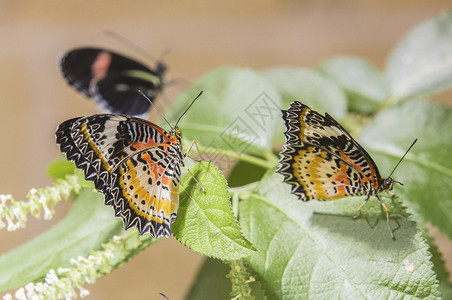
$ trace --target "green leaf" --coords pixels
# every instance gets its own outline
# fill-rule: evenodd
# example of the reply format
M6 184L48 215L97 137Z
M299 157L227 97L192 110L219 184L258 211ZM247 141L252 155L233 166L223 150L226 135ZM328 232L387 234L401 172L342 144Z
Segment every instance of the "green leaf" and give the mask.
M228 184L232 187L237 187L245 185L254 182L258 181L265 175L266 169L247 162L238 161L234 166L229 175Z
M345 118L347 109L345 95L335 83L316 72L308 69L285 67L287 68L278 68L270 69L262 73L272 85L276 87L281 94L283 101L283 108L286 109L292 101L299 100L314 109L322 113L326 111L337 119L341 119Z
M440 92L452 86L452 11L448 11L415 27L400 41L391 55L386 67L386 73L389 80L391 97L394 101L412 97Z
M351 219L363 197L357 197L325 202L316 201L302 202L290 194L290 187L282 182L283 177L278 174L272 174L264 180L256 191L241 202L239 213L241 223L245 234L259 251L248 259L248 263L262 284L268 299L306 299L311 298L334 299L338 298L357 299L387 299L419 297L439 298L438 283L433 272L427 245L413 222L407 218L403 208L396 205L389 207L391 214L391 226L395 228L396 241L391 239L386 227L384 214L379 207L379 202L372 198L363 210L369 213L356 220Z
M343 119L346 114L346 100L345 95L335 83L316 72L308 69L285 67L280 67L267 70L262 73L273 86L277 88L282 98L283 109L287 109L290 103L296 100L304 103L316 110L322 112L328 111L330 114L339 119ZM277 133L274 139L274 145L281 145L284 141L284 126L282 119L277 125Z
M85 176L82 170L76 168L74 163L65 159L58 159L50 164L47 170L48 175L54 180L59 179L64 179L68 175L74 174L77 175L77 179L80 185L85 188L94 189L95 187L93 182L85 180Z
M403 182L403 186L395 184L396 195L403 195L409 202L405 202L418 221L427 221L435 226L443 233L452 239L452 180L452 159L451 152L452 146L452 108L436 103L423 100L415 100L383 111L363 130L360 140L363 146L370 152L380 169L382 176L388 176L411 143L418 137L418 141L414 146L392 176L395 180Z
M336 57L321 64L317 69L321 73L333 81L343 89L347 96L350 108L352 110L360 113L369 114L375 111L388 97L389 89L386 77L369 62L363 59L352 57Z
M180 242L197 252L208 256L225 260L233 260L248 256L254 253L254 247L244 238L237 220L234 216L229 199L228 188L226 181L219 170L212 163L206 162L200 162L190 170L205 190L205 194L189 173L184 176L181 181L179 214L177 219L172 226L173 233Z
M51 163L47 169L47 172L50 177L55 180L58 179L64 179L66 175L72 174L75 172L76 168L74 163L62 157L62 158L56 160Z
M280 121L281 100L276 90L259 74L248 69L232 68L220 68L202 77L177 99L168 114L174 124L197 94L203 91L201 96L179 122L180 127L185 137L196 140L199 144L207 148L231 151L238 153L245 153L261 155L264 149L270 150L276 125Z
M431 260L434 265L433 269L437 275L439 282L439 289L441 293L443 299L452 299L452 284L449 280L449 274L445 266L445 262L444 261L441 253L438 248L435 244L432 236L428 233L426 228L423 228L423 235L427 238L427 242L428 242L430 246L429 250L433 255Z

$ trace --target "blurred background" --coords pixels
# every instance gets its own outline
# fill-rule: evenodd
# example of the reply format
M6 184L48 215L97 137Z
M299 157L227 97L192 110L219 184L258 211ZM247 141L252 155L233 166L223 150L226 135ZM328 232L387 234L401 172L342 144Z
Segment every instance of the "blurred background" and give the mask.
M336 55L354 55L370 60L379 68L383 68L388 54L402 36L415 25L440 13L450 7L450 0L398 0L356 0L278 1L274 0L226 1L207 0L173 1L19 1L1 0L0 5L0 31L1 37L0 58L0 193L11 193L18 199L24 199L29 189L42 187L52 183L46 174L47 165L61 155L54 141L54 130L58 124L69 118L98 112L95 105L66 85L59 72L58 57L69 49L82 46L96 46L108 48L146 62L136 51L104 34L104 30L110 30L126 37L157 58L169 48L170 52L164 58L170 76L192 82L202 75L221 66L240 66L259 70L279 66L312 67ZM91 294L90 299L121 299L139 297L150 299L164 299L157 293L164 292L171 300L182 299L189 289L204 258L170 237L147 249L124 266L87 287ZM31 219L26 229L15 232L0 231L0 254L34 237L65 216L70 206L70 201L57 204L57 215L51 222ZM168 87L159 99L165 108L188 84L180 83ZM452 245L437 233L436 238L444 255L448 257L448 270L452 270ZM452 105L452 92L438 96L435 100ZM148 61L151 66L156 62Z

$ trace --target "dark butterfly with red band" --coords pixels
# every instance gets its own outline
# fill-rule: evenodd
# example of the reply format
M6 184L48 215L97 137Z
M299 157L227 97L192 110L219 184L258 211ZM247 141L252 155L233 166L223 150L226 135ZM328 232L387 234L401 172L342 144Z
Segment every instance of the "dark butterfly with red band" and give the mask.
M146 113L150 107L150 103L140 92L144 93L152 102L158 94L163 89L164 83L163 77L166 70L165 64L161 62L157 62L154 68L152 69L139 62L109 50L98 48L78 48L65 53L61 59L60 64L63 75L68 83L80 92L96 101L101 108L106 112L138 116Z

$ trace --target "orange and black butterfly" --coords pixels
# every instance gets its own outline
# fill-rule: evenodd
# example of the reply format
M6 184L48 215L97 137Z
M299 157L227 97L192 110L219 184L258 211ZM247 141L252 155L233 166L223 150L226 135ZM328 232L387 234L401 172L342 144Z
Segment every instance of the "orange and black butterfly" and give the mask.
M359 208L358 212L364 206L372 195L376 196L385 210L389 222L388 209L377 194L383 191L392 189L394 181L391 177L383 178L380 174L377 166L370 156L353 138L342 126L327 113L323 116L300 102L295 101L290 104L289 110L282 110L286 128L285 136L287 144L283 146L277 172L284 176L284 182L290 184L292 193L298 196L301 200L306 201L313 199L324 200L332 200L350 196L368 196ZM414 145L415 141L408 150Z
M140 235L148 233L155 238L171 235L171 223L176 220L179 206L179 187L181 175L181 166L184 166L184 160L191 148L184 154L182 147L182 134L176 124L169 133L154 123L138 118L124 115L104 114L97 114L68 120L59 125L56 131L56 141L62 153L80 169L84 172L86 180L92 181L98 191L105 195L105 204L114 207L115 216L122 219L125 229L136 227Z

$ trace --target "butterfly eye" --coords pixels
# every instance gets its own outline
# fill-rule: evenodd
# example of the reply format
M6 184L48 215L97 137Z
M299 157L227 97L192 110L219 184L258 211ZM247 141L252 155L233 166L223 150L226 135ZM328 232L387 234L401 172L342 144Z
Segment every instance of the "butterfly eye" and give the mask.
M382 188L385 189L383 190L390 189L388 190L392 189L393 183L394 182L391 177L388 177L384 179Z

